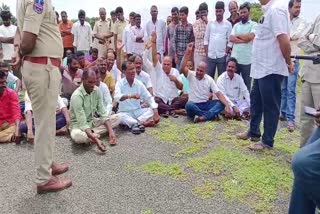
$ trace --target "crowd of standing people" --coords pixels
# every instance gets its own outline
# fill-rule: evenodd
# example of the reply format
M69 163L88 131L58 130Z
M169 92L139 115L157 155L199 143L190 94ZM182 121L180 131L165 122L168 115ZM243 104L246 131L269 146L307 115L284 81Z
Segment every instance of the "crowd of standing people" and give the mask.
M67 172L69 165L53 162L55 135L69 135L75 144L96 144L100 151L105 152L107 147L100 137L107 132L109 145L117 145L117 137L113 129L119 125L130 130L134 135L143 133L146 127L154 127L160 122L161 118L187 116L195 123L217 120L222 116L228 119L251 120L247 132L237 134L238 139L255 141L249 148L254 151L272 149L279 119L286 120L289 133L296 129L296 88L299 72L302 81L301 138L301 149L294 157L292 162L295 178L289 213L312 213L320 203L319 187L320 167L320 143L319 126L320 83L319 64L305 60L302 69L299 60L291 58L302 53L313 56L320 53L320 16L310 25L300 18L301 0L289 0L285 7L278 0L259 0L264 14L257 23L250 19L251 4L247 2L239 6L236 0L228 3L230 18L224 18L226 7L224 1L217 1L214 6L215 18L208 17L209 7L207 3L201 3L196 13L196 21L192 24L188 22L189 7L172 7L170 16L165 21L158 18L158 8L154 4L150 9L150 20L141 20L141 14L130 12L128 21L121 6L108 14L104 7L99 9L99 18L92 27L86 20L86 12L80 9L76 23L69 21L67 11L55 12L50 0L17 0L17 26L12 24L10 11L1 11L3 23L0 27L0 110L0 142L21 142L24 137L28 143L35 143L37 193L43 193L62 190L72 185L72 180L55 176ZM305 107L315 108L313 117L305 113ZM259 129L263 121L263 135Z

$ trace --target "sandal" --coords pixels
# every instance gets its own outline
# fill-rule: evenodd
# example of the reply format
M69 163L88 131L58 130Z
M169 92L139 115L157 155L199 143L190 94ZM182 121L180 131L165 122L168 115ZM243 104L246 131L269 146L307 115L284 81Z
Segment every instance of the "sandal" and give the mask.
M268 149L269 150L273 148L271 147L270 146L265 144L261 142L258 143L255 143L250 145L249 148L251 150L256 151L260 151Z
M138 124L138 126L140 130L141 133L144 133L145 132L145 128L142 124Z
M131 132L134 134L138 135L141 134L141 131L138 124L137 124L133 125L133 127L131 128Z
M174 118L178 118L179 117L175 112L171 112L170 115L170 116Z

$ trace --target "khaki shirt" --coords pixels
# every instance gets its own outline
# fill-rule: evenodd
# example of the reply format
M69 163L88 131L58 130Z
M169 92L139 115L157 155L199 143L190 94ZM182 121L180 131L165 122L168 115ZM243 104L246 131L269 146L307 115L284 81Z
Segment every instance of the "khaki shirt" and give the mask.
M29 32L33 34L37 35L37 38L35 46L31 53L27 56L44 56L56 58L62 58L63 54L63 45L61 37L56 20L55 12L53 8L50 0L17 0L17 12L16 10L18 26L21 32Z
M117 36L117 40L122 40L122 38L123 32L125 28L128 24L128 22L126 21L121 21L117 20L115 24L114 30L114 34L115 34L119 35Z
M103 20L98 20L97 22L96 20L93 30L93 34L103 34L108 35L112 33L114 30L110 28L113 27L108 20L102 21ZM98 57L105 57L107 48L106 44L100 44L98 39L94 39L94 42L93 47L98 49L99 53L98 52ZM113 40L113 37L110 37L107 42L108 42L111 40Z

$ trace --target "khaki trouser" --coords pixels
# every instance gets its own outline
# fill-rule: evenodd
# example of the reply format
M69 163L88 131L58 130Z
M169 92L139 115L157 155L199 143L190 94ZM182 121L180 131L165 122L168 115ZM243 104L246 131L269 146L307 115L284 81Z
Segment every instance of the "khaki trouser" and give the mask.
M320 83L311 83L306 81L302 83L301 100L302 98L301 107L300 117L301 123L301 147L305 145L307 141L315 127L315 124L314 117L306 115L304 111L304 106L306 106L314 108L319 108L320 102Z
M7 123L8 124L2 124L4 125L0 126L0 143L10 143L11 141L11 139L15 132L16 128L15 124L11 124L11 125Z
M53 152L55 143L56 121L56 107L59 91L59 87L61 80L61 74L58 68L52 65L49 59L47 65L33 63L26 61L23 62L22 73L28 94L32 103L33 112L36 132L35 135L35 153L36 175L36 183L40 184L49 180L51 176L51 167L53 160Z
M84 130L78 129L72 129L70 134L72 139L74 143L81 144L88 144L91 142ZM92 131L96 134L102 135L107 133L107 130L104 124L106 120L104 120L94 119L94 121ZM109 120L112 127L113 128L119 125L120 121L120 117L118 114L114 114L114 115L109 116Z

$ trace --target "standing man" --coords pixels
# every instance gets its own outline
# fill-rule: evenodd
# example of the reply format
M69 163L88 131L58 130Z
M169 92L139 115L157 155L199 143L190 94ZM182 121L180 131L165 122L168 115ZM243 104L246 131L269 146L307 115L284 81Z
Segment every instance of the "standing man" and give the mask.
M176 67L175 60L174 61L175 54L174 56L173 42L173 38L176 26L179 24L179 10L177 7L173 7L171 10L171 12L172 22L168 25L167 29L166 38L166 55L167 55L173 59L172 62L173 67Z
M73 35L71 32L73 24L72 22L68 20L67 12L63 11L61 13L62 22L59 23L59 28L63 42L64 52L64 58L66 55L67 50L71 50L73 54L74 53L73 44Z
M305 60L301 71L302 89L301 93L302 101L300 119L301 117L301 148L305 145L315 126L314 118L309 116L305 114L304 110L304 106L306 106L314 108L319 109L320 101L320 64L313 64L313 62ZM305 40L313 47L309 50L299 44L299 48L300 46L306 55L315 55L320 54L320 14L311 26L310 30L309 30L305 36Z
M122 42L124 45L123 50L125 53L126 59L128 59L131 55L132 57L133 51L133 42L131 36L131 28L135 26L135 12L131 12L129 15L129 23L125 28L122 34Z
M111 31L113 34L114 36L114 30L115 24L117 20L117 16L114 10L110 12L111 20L109 23ZM114 50L115 50L115 48L114 37L112 38L110 38L110 48Z
M259 0L262 6L264 13L256 28L255 38L253 42L253 49L252 53L254 57L252 59L251 76L254 80L251 95L251 106L250 110L251 114L251 118L249 131L236 136L240 139L249 139L260 142L252 144L249 148L252 150L256 150L273 149L274 139L277 129L280 112L281 90L281 83L284 76L288 76L288 69L291 73L293 70L293 65L290 58L291 50L289 36L289 15L286 6L279 5L279 2L271 0ZM261 142L260 139L261 135L260 128L262 117L264 118L264 131Z
M135 26L132 26L130 29L131 38L132 44L132 54L142 56L145 46L144 36L145 32L145 30L141 25L141 15L139 14L135 14Z
M257 23L250 20L250 5L248 2L240 5L240 12L241 22L237 23L233 28L230 37L230 41L233 45L231 56L232 57L236 58L239 64L238 65L237 73L241 75L250 93L251 87L251 83L250 72L251 68L252 48L252 42L255 36L254 31L255 27Z
M188 16L189 10L187 7L183 6L184 7L181 7L179 12L180 20L181 22L177 25L174 33L173 42L173 47L175 54L175 60L176 66L178 70L180 69L180 65L185 52L188 44L195 41L194 33L193 31L193 27L191 23L188 23Z
M13 43L14 41L14 37L16 33L17 28L16 26L11 24L11 20L12 16L10 12L11 11L7 11L3 10L0 15L3 22L3 23L0 27L0 43L2 43L3 53L3 60L8 63L11 62L11 58L13 57L14 53L14 47Z
M232 27L235 27L233 26L241 21L241 18L238 12L238 5L237 1L230 1L229 6L229 11L231 15L230 16L227 20L232 24Z
M59 88L61 79L60 66L63 53L63 45L59 30L57 25L54 11L50 0L33 1L25 0L21 0L17 2L17 13L18 28L14 43L16 56L12 66L18 66L21 58L23 59L22 68L22 72L25 84L32 103L36 131L35 138L35 153L36 175L37 193L43 193L60 191L69 187L72 185L71 180L57 177L54 176L68 171L69 166L57 164L53 162L53 153L55 141L55 136L56 114L55 116L56 103L59 93Z
M86 55L84 56L88 56L92 45L92 31L91 27L89 23L85 21L86 14L84 10L80 10L78 14L78 18L80 20L76 22L73 26L71 32L74 36L74 40L73 45L75 49L74 52L80 51L82 52Z
M208 21L207 17L208 15L208 7L207 3L203 2L205 3L201 3L198 10L200 15L200 17L193 25L193 30L195 38L194 60L194 67L197 68L199 63L202 61L206 62L206 53L204 45L204 38Z
M111 46L110 45L110 39L113 38L113 29L111 29L111 26L109 22L106 18L106 12L105 8L100 8L99 11L100 20L96 21L93 30L94 42L93 47L98 49L98 57L105 57L106 55L107 47Z
M204 39L204 45L207 55L208 73L213 79L215 76L216 67L218 70L219 77L226 69L226 56L228 52L229 54L230 48L226 46L228 43L230 34L232 30L232 26L230 22L226 20L224 20L223 16L225 11L225 7L224 2L218 1L215 6L215 10L216 20L209 22L206 28L206 31Z
M158 10L157 6L154 5L150 7L151 20L147 22L145 29L146 29L146 33L148 38L151 38L153 30L154 31L156 31L157 35L158 35L156 43L157 45L157 49L161 56L162 59L164 54L165 48L164 48L165 43L166 31L166 25L165 21L158 19Z
M295 121L296 99L296 86L298 75L300 65L298 60L294 60L294 72L285 77L282 83L282 93L281 108L281 112L280 119L287 119L288 121L287 127L289 132L293 132L295 129ZM292 53L291 55L295 55L299 54L300 50L297 46L297 40L303 36L303 31L305 30L306 26L305 22L299 17L301 6L301 0L290 0L288 5L290 16L291 23L290 34Z
M117 46L117 41L121 41L124 30L127 25L127 23L124 17L124 12L122 7L117 7L115 11L118 20L116 21L114 25L115 25L113 29L114 31L114 41L115 51ZM120 59L123 60L124 60L125 56L123 49L121 51L121 56L117 56L122 58Z

